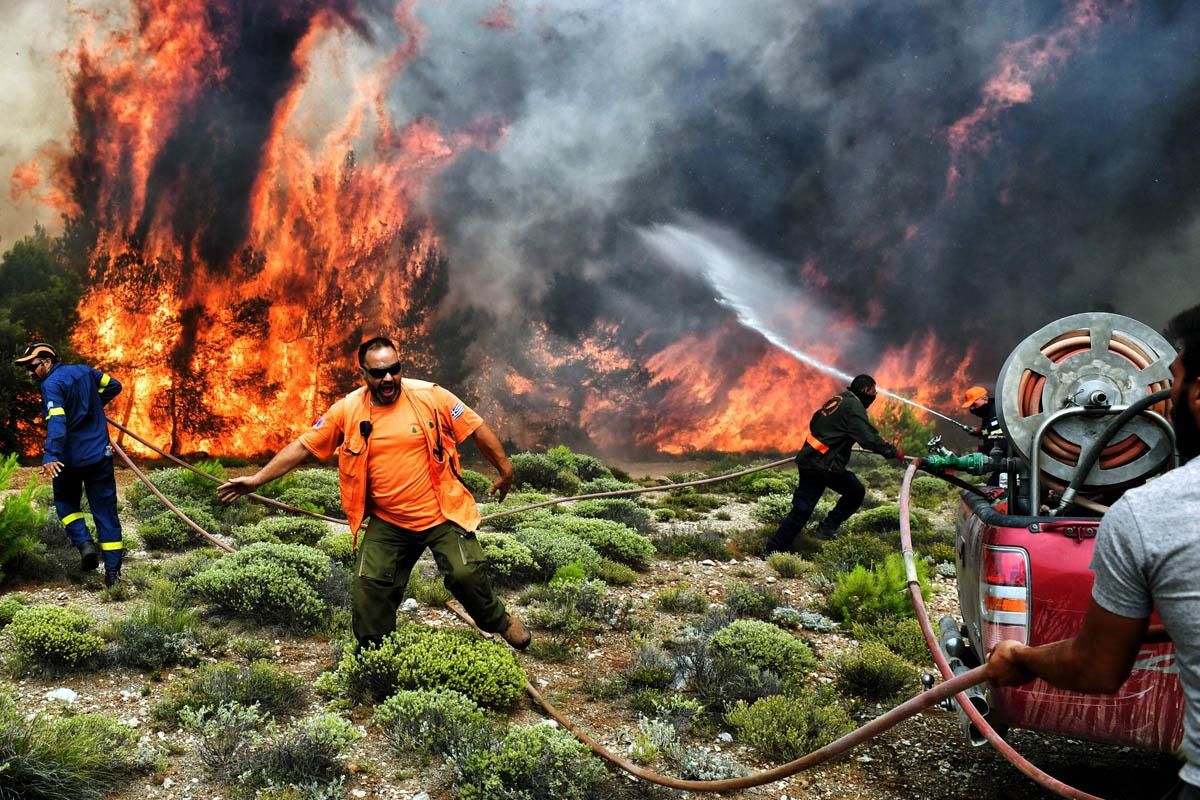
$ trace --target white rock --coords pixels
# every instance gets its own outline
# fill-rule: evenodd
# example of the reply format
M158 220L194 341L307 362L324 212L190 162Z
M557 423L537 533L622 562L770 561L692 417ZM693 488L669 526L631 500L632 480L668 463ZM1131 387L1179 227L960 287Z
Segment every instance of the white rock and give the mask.
M775 576L767 576L765 579L766 583L771 584L775 583L777 580Z
M78 699L79 695L74 691L68 688L63 687L55 689L46 693L45 698L48 700L57 700L72 704Z
M415 598L407 598L402 604L399 611L406 613L414 613L418 610L419 604Z
M864 754L858 757L857 760L861 763L865 764L872 763L874 759L869 756Z
M708 566L714 566L715 562L711 559L705 559L700 562L701 565Z
M165 788L169 788L174 785L175 782L169 777L168 777L163 780L162 787Z
M356 798L365 798L367 795L365 791L361 789L355 789L351 791L351 795Z
M728 744L733 742L733 737L730 733L726 732L721 732L717 738L719 742Z
M412 800L431 800L430 796L428 792L423 791L413 797Z

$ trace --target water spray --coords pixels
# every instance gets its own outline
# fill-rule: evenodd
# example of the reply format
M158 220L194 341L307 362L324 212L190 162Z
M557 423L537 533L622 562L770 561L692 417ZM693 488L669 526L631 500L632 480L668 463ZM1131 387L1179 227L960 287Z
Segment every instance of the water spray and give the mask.
M788 340L802 337L782 335L778 327L797 327L796 317L817 315L822 327L824 314L817 309L807 309L808 304L795 288L782 279L779 268L760 254L753 252L729 233L698 222L688 227L670 224L654 226L639 232L645 242L672 264L687 271L699 273L715 291L717 302L732 311L741 325L757 332L773 345L802 363L849 384L855 377L791 345ZM879 393L938 417L969 433L973 433L974 429L944 414L892 391L877 386ZM778 324L771 324L769 309L782 306L804 310L779 316Z

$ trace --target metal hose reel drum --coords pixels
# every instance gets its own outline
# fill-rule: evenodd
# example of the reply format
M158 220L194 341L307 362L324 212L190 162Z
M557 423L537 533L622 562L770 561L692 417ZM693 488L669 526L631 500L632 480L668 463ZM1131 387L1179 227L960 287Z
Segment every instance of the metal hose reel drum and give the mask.
M996 401L999 420L1017 455L1040 468L1041 480L1059 489L1072 480L1082 451L1113 419L1112 413L1147 395L1170 387L1170 364L1177 354L1164 337L1137 320L1111 313L1091 312L1069 316L1048 324L1023 340L1007 358L996 384ZM1144 479L1165 468L1174 447L1169 432L1150 415L1139 415L1128 421L1106 446L1081 487L1084 491L1100 492L1120 489ZM1166 402L1153 406L1150 411L1166 417ZM1040 434L1040 448L1035 458L1033 447Z

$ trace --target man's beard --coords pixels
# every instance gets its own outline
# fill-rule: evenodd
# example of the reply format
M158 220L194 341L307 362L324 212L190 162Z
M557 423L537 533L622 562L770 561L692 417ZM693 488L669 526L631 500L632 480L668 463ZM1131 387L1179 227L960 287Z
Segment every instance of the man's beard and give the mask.
M1184 402L1179 402L1173 407L1172 416L1172 423L1175 431L1177 447L1179 452L1181 463L1185 463L1200 455L1200 427L1194 415Z

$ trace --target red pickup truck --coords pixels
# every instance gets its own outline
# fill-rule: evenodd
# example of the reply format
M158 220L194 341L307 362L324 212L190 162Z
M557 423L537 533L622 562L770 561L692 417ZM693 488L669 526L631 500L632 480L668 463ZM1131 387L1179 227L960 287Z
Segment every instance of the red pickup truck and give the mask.
M1012 639L1036 645L1072 637L1080 627L1091 597L1092 573L1089 567L1099 519L1038 516L1010 516L997 512L985 498L966 494L959 509L956 524L959 599L965 637L946 635L960 630L956 620L942 618L942 649L971 667L1000 640ZM1040 680L1015 688L987 687L977 698L977 705L988 708L988 721L996 728L1017 727L1165 752L1177 750L1183 735L1184 699L1172 644L1144 644L1128 680L1115 695L1084 694L1059 690ZM976 734L971 741L983 742Z
M1053 321L1021 341L1006 360L994 388L995 409L1006 440L988 453L956 456L933 443L926 465L963 466L976 475L1004 475L1005 497L995 504L986 496L965 491L957 514L956 551L962 627L952 616L940 620L942 650L962 668L973 666L1000 640L1012 639L1035 645L1067 639L1078 631L1090 602L1093 577L1090 564L1101 513L1126 489L1151 479L1175 462L1175 442L1166 407L1174 349L1160 334L1134 319L1110 313L1088 312ZM1160 751L1174 751L1181 742L1184 702L1172 644L1144 644L1128 680L1115 695L1088 695L1058 690L1040 680L1018 688L978 687L971 699L995 727L1017 727Z

